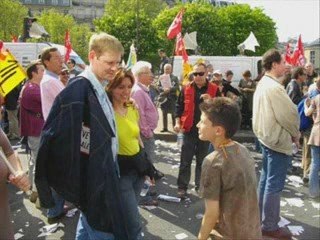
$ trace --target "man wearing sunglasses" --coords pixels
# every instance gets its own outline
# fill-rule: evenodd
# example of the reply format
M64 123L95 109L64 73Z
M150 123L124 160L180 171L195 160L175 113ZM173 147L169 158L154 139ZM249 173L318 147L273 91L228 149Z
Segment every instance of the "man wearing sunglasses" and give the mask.
M195 190L198 191L200 183L201 169L202 162L208 151L209 142L201 141L198 136L198 130L196 126L200 119L201 112L199 106L204 100L215 97L220 95L218 88L215 84L211 83L206 79L207 75L207 69L205 63L197 63L193 68L193 81L186 85L182 90L179 96L176 106L176 124L174 128L174 131L183 133L184 138L181 150L181 153L179 173L177 184L178 184L178 196L182 198L186 197L188 186L190 180L192 159L195 154L196 158L195 183Z

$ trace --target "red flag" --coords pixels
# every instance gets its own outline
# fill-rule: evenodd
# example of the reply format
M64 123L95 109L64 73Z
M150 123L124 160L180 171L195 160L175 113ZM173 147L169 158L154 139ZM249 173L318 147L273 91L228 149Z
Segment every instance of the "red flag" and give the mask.
M168 39L172 39L178 35L181 31L182 27L182 22L183 10L180 10L180 11L176 16L174 20L170 26L167 32L167 35Z
M188 61L188 56L186 51L184 42L181 32L177 35L176 42L175 54L178 56L182 56L182 57L185 63L186 62Z
M67 29L65 36L65 46L66 50L65 57L65 62L66 62L70 59L70 55L72 48L70 37L69 29L68 31Z
M292 64L291 53L290 43L287 43L286 47L286 51L285 60L288 64Z
M301 35L299 35L299 38L296 46L292 56L291 61L292 65L297 66L303 66L305 63L304 53L304 49L303 44L301 39Z

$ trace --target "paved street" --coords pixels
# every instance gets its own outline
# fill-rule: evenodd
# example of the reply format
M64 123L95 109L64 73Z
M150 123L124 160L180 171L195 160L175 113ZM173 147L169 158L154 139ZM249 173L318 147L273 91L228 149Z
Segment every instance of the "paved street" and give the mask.
M198 198L191 183L188 200L178 203L160 201L160 206L152 210L140 209L143 225L144 239L195 239L201 222L201 215L204 211L203 201ZM298 169L298 175L288 175L285 191L282 195L282 205L281 212L282 216L291 222L288 226L300 226L304 229L301 234L294 237L297 239L319 239L320 217L319 202L312 201L307 197L307 187L302 185L301 170ZM35 239L41 234L40 229L47 224L43 212L39 210L25 198L23 192L18 192L14 187L10 187L10 204L12 211L15 228L16 239ZM178 173L179 159L179 153L175 142L166 142L162 140L156 140L157 149L156 151L157 157L155 166L165 173L165 178L158 181L156 187L158 194L163 194L171 196L175 196L177 189L176 182ZM48 236L39 237L39 239L74 239L78 213L75 216L70 218L66 217L62 219L62 225L58 228L56 232ZM244 143L251 151L256 163L257 174L259 174L261 159L261 154L254 152L252 143ZM25 166L27 156L19 148L20 155ZM297 160L300 155L294 160L293 165L296 166L301 163ZM196 166L193 162L193 168Z

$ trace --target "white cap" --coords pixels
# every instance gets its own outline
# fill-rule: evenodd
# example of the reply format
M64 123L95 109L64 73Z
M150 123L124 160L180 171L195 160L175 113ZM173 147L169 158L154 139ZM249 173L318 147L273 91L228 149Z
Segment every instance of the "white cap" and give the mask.
M222 75L222 72L219 70L215 70L213 73L213 75Z

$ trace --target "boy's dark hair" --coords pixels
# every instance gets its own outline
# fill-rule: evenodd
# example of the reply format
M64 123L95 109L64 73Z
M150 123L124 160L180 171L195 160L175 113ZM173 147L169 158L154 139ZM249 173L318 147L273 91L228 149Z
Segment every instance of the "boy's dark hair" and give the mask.
M226 76L233 75L234 75L232 71L231 70L227 70L225 73Z
M242 76L245 77L251 77L251 73L250 70L247 70L243 72Z
M300 67L302 66L298 67L297 67L292 70L292 78L297 79L298 79L299 75L301 75L305 74L306 70L305 71L304 67Z
M38 73L37 65L38 67L38 65L42 65L41 61L39 60L38 60L31 62L30 65L29 64L26 70L27 76L29 80L32 79L32 74L33 72Z
M225 137L230 138L236 133L240 126L241 122L241 113L238 104L229 98L225 97L215 97L217 98L210 99L200 104L200 110L205 113L208 118L212 123L213 126L222 126L225 130Z
M280 51L279 51L275 49L270 49L263 55L262 60L262 66L266 71L270 71L272 69L272 65L275 61L275 63L280 63L282 59L282 55L281 55Z
M70 57L69 62L71 62L75 67L76 63L75 60L71 58Z

